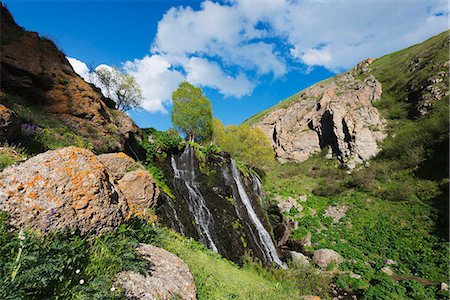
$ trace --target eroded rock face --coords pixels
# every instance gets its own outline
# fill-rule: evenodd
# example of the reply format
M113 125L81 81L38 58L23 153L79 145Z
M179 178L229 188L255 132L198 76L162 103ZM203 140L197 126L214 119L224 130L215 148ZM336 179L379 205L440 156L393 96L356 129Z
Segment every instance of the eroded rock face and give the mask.
M151 208L156 204L159 193L159 189L152 175L148 171L142 170L137 170L126 173L118 183L118 186L124 195L128 203L129 211L129 216L134 215L146 219L152 217Z
M194 279L187 266L182 260L175 255L165 250L150 245L142 244L138 246L138 251L149 264L149 275L145 276L140 274L129 271L120 272L116 277L116 282L124 288L125 292L125 296L129 299L154 300L161 299L175 299L192 300L196 299L196 292Z
M122 151L130 132L135 132L139 129L125 113L115 110L113 101L104 97L99 89L84 81L80 76L76 74L64 55L51 40L39 37L38 33L26 31L15 23L14 19L6 8L0 5L1 13L1 49L0 53L1 69L1 89L8 94L18 96L32 105L39 107L61 121L70 128L90 141L98 152L117 151Z
M300 93L293 101L283 107L271 111L264 116L254 126L261 128L271 141L279 161L283 162L292 161L303 161L326 147L343 163L350 168L354 167L356 163L362 162L376 155L379 151L377 143L386 137L384 132L385 122L371 103L381 98L382 86L372 75L365 76L372 60L367 60L349 72L317 84Z
M0 142L4 142L12 140L16 138L20 135L22 122L14 111L1 104L0 105Z
M73 147L69 147L42 153L16 166L5 169L0 175L0 210L9 212L11 225L16 228L30 228L43 232L55 229L77 228L81 233L108 231L112 229L125 220L128 213L128 204L112 177L108 173L106 168L90 150Z

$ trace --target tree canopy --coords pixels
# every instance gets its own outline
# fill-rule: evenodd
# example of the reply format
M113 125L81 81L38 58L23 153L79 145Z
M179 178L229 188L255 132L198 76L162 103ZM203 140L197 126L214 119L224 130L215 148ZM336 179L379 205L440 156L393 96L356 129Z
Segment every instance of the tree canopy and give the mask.
M245 163L252 167L256 167L262 169L267 169L274 160L274 151L268 138L260 128L252 128L247 125L234 126L230 125L225 127L219 119L215 118L213 121L213 142L229 153L240 161Z
M142 91L132 75L123 73L115 67L110 68L108 67L102 67L95 70L94 73L105 95L115 101L116 105L116 109L123 111L127 111L131 109L140 107L142 99Z
M200 88L195 87L187 82L182 82L172 95L173 109L171 115L172 122L174 126L180 133L184 133L186 135L186 139L190 141L205 141L210 139L212 134L212 109L210 101L204 96Z

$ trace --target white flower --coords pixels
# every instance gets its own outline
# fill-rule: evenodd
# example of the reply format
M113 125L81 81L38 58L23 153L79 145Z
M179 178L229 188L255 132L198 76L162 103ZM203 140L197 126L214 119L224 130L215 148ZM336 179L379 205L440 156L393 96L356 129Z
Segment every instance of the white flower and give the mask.
M18 235L18 239L21 241L25 240L26 238L25 232L22 230L21 229Z
M77 274L81 273L80 272L80 269L78 269L74 272Z
M113 292L117 289L115 287L111 287L110 290L112 292Z
M84 279L82 279L79 281L80 285L84 284Z

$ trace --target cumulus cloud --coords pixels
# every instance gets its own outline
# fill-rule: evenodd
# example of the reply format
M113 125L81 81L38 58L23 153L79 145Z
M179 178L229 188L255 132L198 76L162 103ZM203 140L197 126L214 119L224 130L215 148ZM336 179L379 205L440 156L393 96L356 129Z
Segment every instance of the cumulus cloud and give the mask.
M184 80L184 76L178 71L171 69L171 64L161 56L157 55L150 56L146 56L141 59L137 59L133 61L127 61L124 65L125 71L135 77L136 81L140 86L142 90L143 99L142 108L150 112L166 112L165 106L170 105L171 92L176 89L180 82Z
M230 96L241 97L245 95L249 95L252 91L254 87L254 83L249 80L245 74L240 73L235 77L225 74L219 65L215 62L211 62L206 59L196 57L192 57L185 66L187 73L187 81L195 85L210 87L218 89L226 96Z
M145 100L143 104L144 109L151 111L165 111L170 102L170 94L182 80L186 79L194 84L215 89L226 97L240 97L251 94L257 83L279 78L298 66L306 65L308 70L318 65L337 73L353 67L357 62L369 57L378 57L422 41L447 29L449 11L446 0L398 0L318 1L274 0L261 2L252 0L230 0L222 2L208 1L202 2L198 11L188 6L173 7L167 11L158 23L157 31L148 56L124 63L124 70L133 75L142 88ZM75 59L69 59L75 70L84 77L88 68L84 63Z
M86 80L89 76L89 69L85 63L77 59L69 57L66 57L69 62L73 68L76 73Z

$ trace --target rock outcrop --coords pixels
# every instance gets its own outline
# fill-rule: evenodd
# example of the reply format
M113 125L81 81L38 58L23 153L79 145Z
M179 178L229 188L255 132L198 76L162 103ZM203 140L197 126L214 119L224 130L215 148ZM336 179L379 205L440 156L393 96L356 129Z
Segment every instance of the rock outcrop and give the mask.
M98 233L114 229L132 215L149 219L151 209L155 204L159 191L151 174L143 170L137 170L127 174L124 170L116 170L125 174L118 184L114 176L107 167L90 150L74 147L68 147L40 154L18 165L7 168L0 175L0 211L9 212L11 225L16 228L29 228L43 232L54 230L77 229L82 234L93 232ZM132 160L124 157L123 160Z
M80 76L76 74L64 55L51 40L41 37L35 32L26 31L15 23L14 19L6 8L1 4L1 47L0 51L1 71L1 89L8 95L15 95L7 98L22 98L30 106L37 107L50 114L52 118L60 120L73 131L89 140L98 152L115 151L122 151L130 132L135 132L139 129L125 113L114 109L115 105L113 101L104 97L97 88L83 80Z
M0 105L0 142L4 142L12 140L20 135L21 129L21 125L22 123L20 119L14 111L1 104Z
M149 274L145 276L141 274L130 271L126 271L118 273L115 278L117 284L123 287L125 291L125 296L129 299L151 300L164 299L173 299L192 300L196 299L196 291L194 279L187 266L182 260L175 255L165 250L150 245L140 244L137 250L149 264Z
M331 79L318 83L295 96L291 101L283 103L264 115L253 125L262 129L272 142L278 160L282 162L293 161L303 161L325 148L344 164L351 168L357 163L365 161L377 154L380 150L377 143L385 137L384 129L385 123L372 103L381 98L382 88L381 83L372 76L366 74L372 60L366 60L358 65L355 69Z

